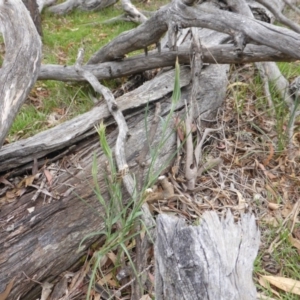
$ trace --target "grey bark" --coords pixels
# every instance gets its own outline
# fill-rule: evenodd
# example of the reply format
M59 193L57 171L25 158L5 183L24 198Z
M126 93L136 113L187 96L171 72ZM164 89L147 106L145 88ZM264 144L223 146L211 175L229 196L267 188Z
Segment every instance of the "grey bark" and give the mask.
M98 232L104 228L103 217L103 208L93 192L94 185L91 174L92 163L94 155L97 157L99 186L104 197L109 201L103 170L106 160L99 146L99 137L94 133L89 139L76 148L76 152L64 156L68 162L68 166L62 167L61 162L51 167L59 171L53 179L53 184L51 188L45 187L53 196L52 202L45 201L43 193L35 202L31 201L36 191L29 191L33 188L28 187L28 192L17 201L3 206L0 212L1 227L0 232L0 248L1 254L0 267L1 273L7 276L0 276L0 291L4 290L9 281L16 276L15 285L7 299L17 299L20 295L22 300L30 300L38 298L40 291L40 286L27 281L22 271L28 276L41 282L45 281L52 282L58 279L63 270L72 270L72 266L84 255L91 244L100 238L96 235L85 240L79 249L79 244L89 234ZM128 120L129 128L133 136L127 140L127 149L132 149L137 153L143 146L145 142L145 118L141 113L140 117L134 117ZM168 158L173 153L174 136L172 136L161 151L160 156L156 163L156 169L165 164ZM110 146L114 147L117 128L107 136ZM134 165L134 153L127 150L127 160ZM161 126L159 127L156 142L160 141ZM150 123L154 114L150 113L147 119ZM31 206L36 209L30 214L28 210ZM128 196L124 195L123 201L128 200ZM134 172L133 166L129 171ZM172 133L172 127L168 133Z
M112 5L116 3L118 1L116 0L68 0L60 4L53 6L52 6L48 9L53 13L60 14L64 14L69 12L76 8L86 11L96 11Z
M0 213L0 220L8 220L12 214L14 219L6 223L1 234L3 238L1 244L8 248L0 248L5 261L20 257L19 249L24 249L27 260L15 261L16 269L12 269L9 263L2 263L1 268L5 273L9 269L9 276L0 281L0 290L2 290L11 278L16 275L18 288L13 289L11 296L11 300L20 292L28 295L20 299L32 299L39 291L38 285L28 294L33 284L24 283L24 277L20 276L20 270L26 270L26 275L31 276L37 273L37 279L52 281L60 275L62 269L70 269L73 264L83 253L84 249L77 253L78 242L87 234L102 227L101 214L102 209L97 203L90 187L92 185L90 173L93 150L99 158L99 169L104 163L104 157L98 146L97 137L93 138L95 133L93 128L101 119L105 119L108 124L112 123L107 107L103 106L95 108L91 111L61 125L28 139L4 146L0 151L0 169L5 170L27 170L32 168L32 161L34 157L38 160L38 166L43 165L56 152L66 150L71 152L68 157L72 160L71 166L58 175L56 182L51 191L54 195L59 195L60 199L48 204L42 204L43 200L38 198L36 214L30 216L21 212L27 212L27 208L32 206L31 200L33 193L27 194L21 197L15 205L6 203ZM166 114L170 104L168 96L173 89L173 70L162 74L139 88L120 97L117 101L119 108L125 112L129 110L158 100L162 101L162 116ZM209 66L201 75L205 84L198 80L202 88L203 95L198 95L200 114L213 113L221 104L226 94L226 66ZM131 137L127 143L127 149L135 149L127 152L127 160L129 164L130 172L134 172L136 165L135 158L145 142L144 115L136 112L133 119L128 120ZM190 72L188 67L182 67L181 72L182 100L187 99L190 88ZM168 158L174 151L174 134L171 137L157 162L157 166L163 166ZM91 216L88 208L79 201L75 193L85 199L93 205L93 211L100 214L99 218L95 215ZM106 191L101 171L99 179L101 190ZM114 144L115 133L113 131L109 137L110 144ZM72 154L73 144L80 144L76 148L76 155ZM34 220L34 216L39 216L36 222L28 224L28 220ZM178 104L178 110L184 106L184 100ZM158 130L155 140L162 138ZM56 259L56 251L60 253L60 259ZM85 245L87 246L94 240L88 240ZM13 228L13 232L7 232L7 228ZM44 249L52 249L46 253ZM140 123L134 123L137 118ZM36 240L37 235L42 238ZM69 259L65 258L67 252ZM47 237L46 241L41 237Z
M44 7L53 5L53 4L57 2L57 0L37 0L37 3L40 14L41 13Z

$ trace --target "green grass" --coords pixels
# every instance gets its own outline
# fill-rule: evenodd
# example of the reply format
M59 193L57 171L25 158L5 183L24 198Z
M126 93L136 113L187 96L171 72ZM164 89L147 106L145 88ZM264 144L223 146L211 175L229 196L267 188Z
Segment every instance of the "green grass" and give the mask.
M263 236L262 244L266 249L276 237L279 236L279 241L280 245L273 250L271 254L272 259L272 263L279 269L279 273L273 276L277 276L288 278L300 281L300 259L299 254L296 248L292 246L288 239L289 235L289 230L285 229L280 230L279 235L277 232L280 227L271 228L267 225L261 225L260 227L262 231L266 230L269 234ZM273 275L264 270L263 265L263 254L267 252L261 252L258 256L255 261L254 269L254 273L262 275L272 276ZM276 290L280 293L281 299L290 300L294 300L299 299L299 296L292 293ZM262 288L258 283L257 285L258 289L263 290L265 295L272 297L274 295L272 291L270 286L267 288ZM272 287L273 291L277 288Z
M135 27L135 25L131 23L126 23L124 22L111 25L100 24L103 22L122 13L122 11L114 7L110 7L100 12L87 12L75 11L64 16L54 16L48 12L43 15L43 31L44 35L43 39L44 49L44 58L43 63L64 64L74 64L76 59L77 53L80 47L84 46L86 53L86 60L96 51L122 32L129 30Z
M141 274L137 274L137 267L133 260L136 254L130 249L130 245L137 245L136 237L144 234L148 234L151 228L147 228L141 219L142 211L142 206L145 200L147 189L153 186L161 172L169 164L168 160L165 165L160 166L159 170L155 170L154 165L163 147L170 136L168 132L173 121L174 113L177 104L181 97L180 84L179 85L180 75L180 68L177 61L174 89L170 111L166 118L160 123L162 132L160 141L154 148L149 140L149 151L151 158L144 181L139 189L137 182L135 182L135 190L131 196L131 199L126 203L124 203L122 187L122 177L120 180L113 152L108 143L106 138L105 127L102 122L96 129L99 135L100 145L108 162L109 169L109 173L104 172L104 176L109 195L108 201L103 198L98 181L98 164L95 156L92 166L93 190L103 208L105 216L103 220L105 225L105 229L92 235L103 235L107 238L99 250L95 252L92 263L92 274L87 296L90 300L90 293L97 276L104 277L106 270L100 267L100 261L111 252L114 252L118 258L112 272L116 272L117 267L121 265L126 260L133 272L133 276L139 284ZM148 106L145 113L145 132L149 132L148 124L146 120L148 116ZM153 237L149 236L150 240Z

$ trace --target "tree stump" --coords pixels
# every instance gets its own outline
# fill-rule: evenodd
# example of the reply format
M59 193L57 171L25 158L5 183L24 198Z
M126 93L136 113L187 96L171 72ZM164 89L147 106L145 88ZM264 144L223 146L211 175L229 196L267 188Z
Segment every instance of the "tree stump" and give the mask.
M254 215L247 214L243 215L240 222L235 224L232 214L228 211L227 215L220 221L218 215L214 212L205 212L199 226L186 225L184 220L176 217L163 214L159 215L157 222L157 238L155 248L156 269L155 267L156 300L179 300L183 299L190 300L204 299L233 300L257 300L256 289L252 279L253 263L258 251L260 240L260 234L256 226Z

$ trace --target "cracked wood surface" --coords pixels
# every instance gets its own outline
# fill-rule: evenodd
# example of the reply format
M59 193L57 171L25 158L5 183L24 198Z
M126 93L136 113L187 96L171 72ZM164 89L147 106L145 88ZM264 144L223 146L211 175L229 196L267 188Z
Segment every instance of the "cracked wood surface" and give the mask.
M216 212L204 212L199 226L188 226L183 219L165 214L159 214L157 222L157 239L155 245L155 255L156 259L155 276L156 300L179 300L183 299L190 300L214 299L223 300L257 300L256 289L252 279L253 265L260 243L260 234L257 228L254 215L246 214L241 217L241 221L235 225L233 215L228 211L227 215L220 220Z

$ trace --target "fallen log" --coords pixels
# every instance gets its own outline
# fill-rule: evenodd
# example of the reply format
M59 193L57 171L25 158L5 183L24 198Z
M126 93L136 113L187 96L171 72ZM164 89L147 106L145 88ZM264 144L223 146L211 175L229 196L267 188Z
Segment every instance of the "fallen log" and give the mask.
M106 104L94 108L90 111L64 123L27 139L18 141L12 144L6 145L0 150L0 168L1 172L8 171L26 165L28 162L31 169L32 162L35 157L37 159L51 157L55 152L64 150L81 141L87 138L95 133L94 126L102 120L111 117ZM161 99L169 94L173 89L173 81L169 79L174 77L174 71L172 70L157 77L152 81L146 83L141 87L118 98L117 101L119 108L123 111L131 109L135 109L152 102ZM189 67L182 68L181 87L187 86L190 81Z
M0 243L1 259L0 264L1 274L7 274L0 277L0 291L3 291L10 280L15 277L15 285L8 299L16 299L22 295L21 299L34 299L38 297L41 287L33 282L28 282L22 271L28 276L41 282L45 281L52 282L65 270L69 270L86 252L90 245L100 238L96 235L85 240L79 249L79 245L83 238L94 232L98 232L104 228L103 217L103 209L93 190L94 186L91 173L93 157L97 157L98 173L98 182L104 197L109 201L104 176L103 166L107 160L99 146L99 137L95 134L77 144L75 150L56 163L47 168L49 172L55 172L52 185L41 187L41 181L25 188L27 193L10 203L6 202L1 207L0 215L1 225ZM141 113L127 120L131 136L127 141L127 149L134 149L134 152L127 150L127 160L130 166L130 172L135 172L136 163L135 158L146 141L144 126L146 117ZM167 162L174 151L174 137L170 126L170 138L162 150L159 159L155 162L156 170ZM107 137L111 148L115 144L117 128L113 129ZM40 197L33 201L38 188L42 190ZM155 143L160 141L161 126L156 137ZM146 122L151 122L154 113L150 112ZM128 201L128 196L124 196L123 200Z
M32 299L40 293L41 287L31 282L27 282L22 270L30 277L34 277L40 281L55 281L63 270L69 270L74 264L86 251L90 244L99 238L97 236L86 240L82 248L78 249L79 242L87 235L103 229L103 210L94 193L91 172L93 156L96 155L99 168L98 177L100 188L106 198L108 197L102 170L106 159L98 144L98 138L93 129L87 130L80 139L76 139L76 133L73 127L69 127L69 131L74 133L73 137L65 136L65 131L57 131L56 137L50 132L41 134L37 137L5 146L0 151L2 162L1 167L6 168L5 163L16 168L27 161L27 170L33 166L33 156L44 164L57 152L59 141L64 139L65 146L76 145L70 152L48 169L57 171L52 186L42 189L41 196L34 201L32 200L40 183L26 188L26 192L23 196L13 199L6 199L0 210L0 218L2 225L0 232L1 272L9 275L4 278L0 278L0 291L4 289L10 279L16 276L15 286L11 292L9 299L15 299L19 294L26 295L20 299ZM158 88L158 82L167 83L158 76L156 83L157 88L147 89L147 84L144 85L144 97L140 89L127 108L127 121L131 135L126 144L127 159L130 172L134 173L138 165L135 160L147 140L145 133L145 116L141 111L128 110L134 106L139 107L140 102L134 103L134 99L142 99L152 97L161 102L162 108L161 116L165 118L170 108L170 88ZM204 88L198 98L201 112L212 114L218 107L214 101L218 99L220 105L223 101L226 93L227 71L228 67L215 65L210 67L201 75L206 83L210 80L210 85ZM159 158L155 163L155 170L160 169L169 162L170 156L174 155L175 135L171 123L168 133L170 137L160 152ZM182 90L182 100L178 105L178 109L184 107L184 99L188 99L190 87L186 86ZM108 136L109 145L114 146L116 135L116 128ZM161 139L161 133L162 122L156 133L153 148ZM183 86L189 82L189 77L185 76L185 67L181 74L187 78L183 80ZM151 124L152 110L147 115L147 122ZM97 123L103 118L103 114L93 120ZM77 122L80 128L88 118L82 118L82 123ZM47 195L53 198L52 202L48 203ZM169 71L165 75L171 83ZM106 111L106 117L108 117L107 108L102 107L102 111ZM149 155L145 164L149 163ZM128 119L128 113L133 115ZM8 161L15 161L12 165ZM15 159L20 156L19 162ZM129 199L125 196L124 201Z

